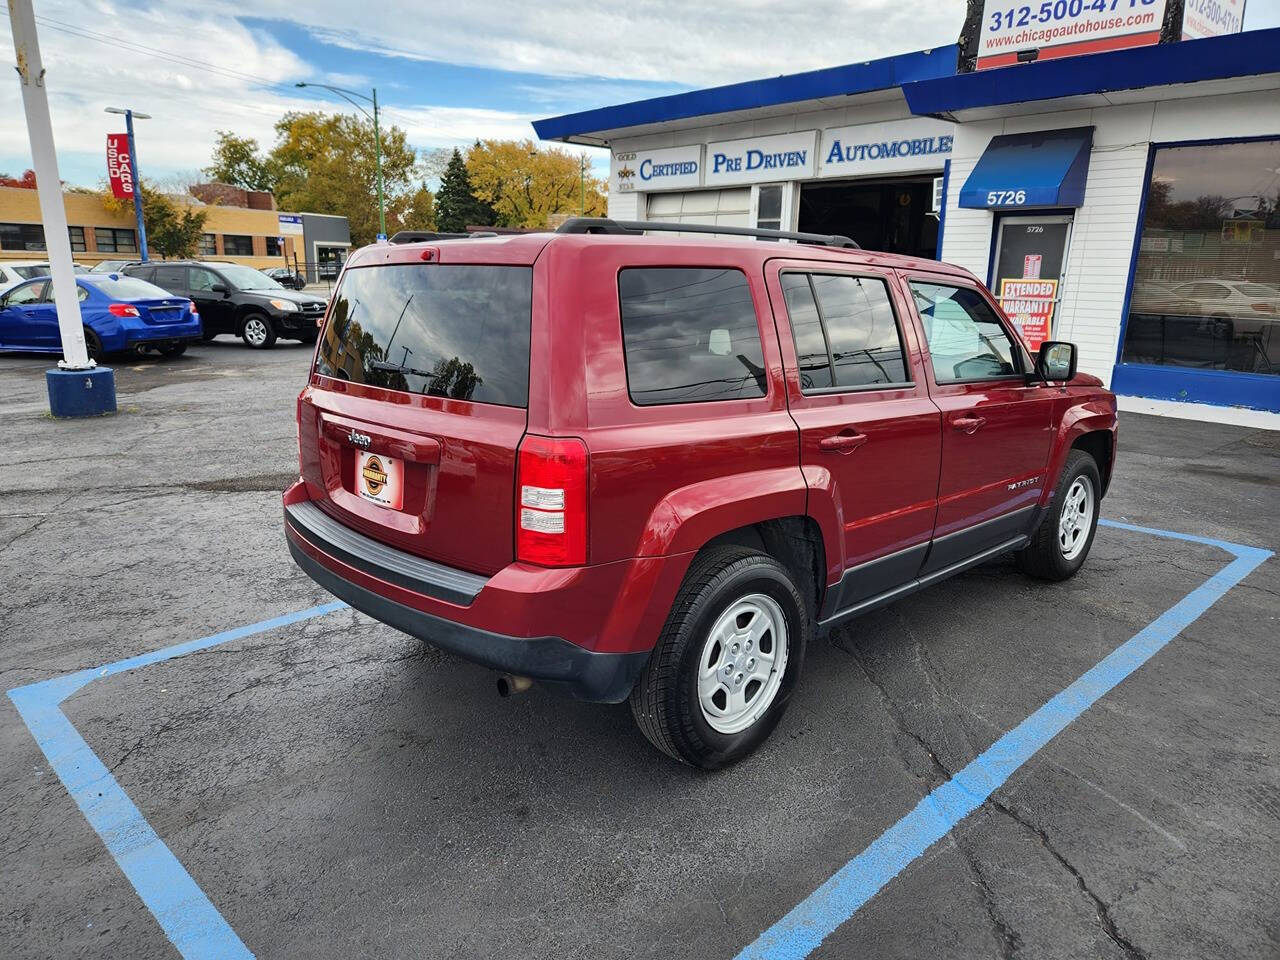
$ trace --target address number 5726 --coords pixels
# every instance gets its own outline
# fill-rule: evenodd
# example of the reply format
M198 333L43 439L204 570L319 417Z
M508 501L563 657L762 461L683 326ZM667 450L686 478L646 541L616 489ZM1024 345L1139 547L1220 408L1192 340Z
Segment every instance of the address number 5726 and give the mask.
M1021 205L1026 203L1027 195L1025 190L997 190L988 192L987 197L988 206Z

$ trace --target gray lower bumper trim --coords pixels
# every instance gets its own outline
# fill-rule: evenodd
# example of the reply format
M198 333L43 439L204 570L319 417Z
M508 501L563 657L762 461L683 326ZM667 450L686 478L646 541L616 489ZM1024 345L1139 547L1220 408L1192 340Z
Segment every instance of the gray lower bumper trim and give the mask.
M378 542L338 522L310 502L300 502L285 507L286 521L294 532L317 548L370 575L421 594L464 606L471 604L487 582L487 578L432 562Z

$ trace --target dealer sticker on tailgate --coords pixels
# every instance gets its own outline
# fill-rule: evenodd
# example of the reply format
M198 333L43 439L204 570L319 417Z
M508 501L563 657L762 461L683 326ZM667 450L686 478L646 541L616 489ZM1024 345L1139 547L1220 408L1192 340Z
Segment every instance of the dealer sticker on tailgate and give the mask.
M403 502L403 461L383 455L358 451L356 459L355 479L356 491L361 498L391 509L401 509Z

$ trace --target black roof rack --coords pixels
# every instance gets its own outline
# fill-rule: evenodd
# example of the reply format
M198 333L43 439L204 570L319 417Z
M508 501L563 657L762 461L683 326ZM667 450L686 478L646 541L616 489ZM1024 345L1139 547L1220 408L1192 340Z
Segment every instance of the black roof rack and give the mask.
M567 220L556 229L557 233L576 234L638 235L648 231L677 232L750 237L758 239L781 240L791 240L802 243L854 249L860 249L859 245L848 236L806 233L768 229L654 221L622 221L605 218L574 217Z

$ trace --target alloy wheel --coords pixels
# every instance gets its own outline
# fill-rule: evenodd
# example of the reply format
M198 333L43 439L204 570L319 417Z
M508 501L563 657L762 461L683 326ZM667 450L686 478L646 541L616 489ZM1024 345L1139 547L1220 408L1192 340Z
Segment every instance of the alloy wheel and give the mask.
M776 697L786 671L788 643L786 620L779 603L764 594L751 594L732 603L713 624L701 653L697 681L698 700L704 719L716 731L723 734L736 734L748 728L762 716Z

